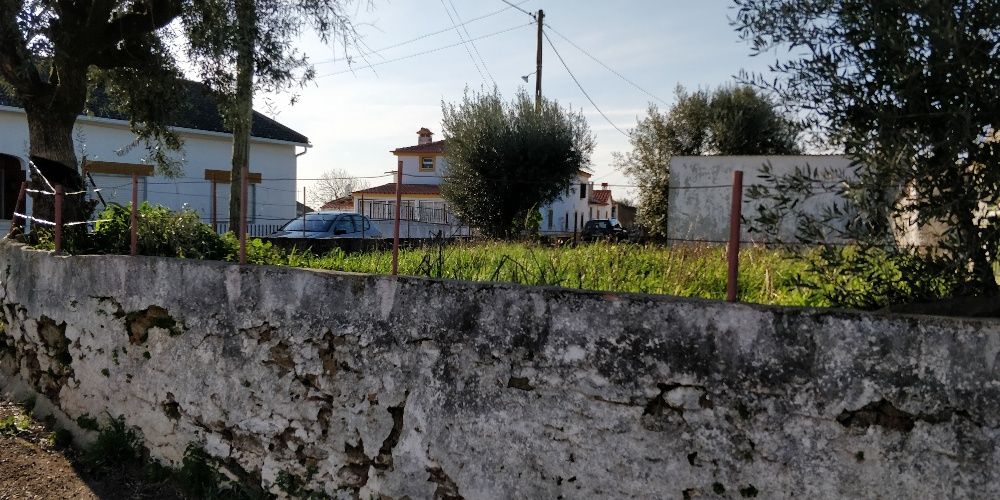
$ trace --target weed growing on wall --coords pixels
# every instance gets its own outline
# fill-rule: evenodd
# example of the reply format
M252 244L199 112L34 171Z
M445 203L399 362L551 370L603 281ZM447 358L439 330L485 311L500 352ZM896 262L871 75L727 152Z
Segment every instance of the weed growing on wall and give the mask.
M143 441L141 436L135 428L129 427L122 416L108 420L108 425L101 429L97 439L84 455L85 461L99 467L112 467L130 464L143 458Z

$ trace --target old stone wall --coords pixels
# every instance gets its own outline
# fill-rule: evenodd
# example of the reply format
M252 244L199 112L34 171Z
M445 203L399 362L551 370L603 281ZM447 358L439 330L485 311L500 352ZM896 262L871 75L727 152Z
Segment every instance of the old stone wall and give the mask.
M62 421L120 416L141 430L152 457L176 464L189 444L200 445L232 470L243 470L277 495L291 477L305 490L346 498L652 498L739 497L1000 498L1000 366L1000 326L994 321L882 316L488 284L372 276L160 258L101 256L60 257L5 243L0 246L0 301L6 326L0 347L0 370L5 392L27 387L55 402Z

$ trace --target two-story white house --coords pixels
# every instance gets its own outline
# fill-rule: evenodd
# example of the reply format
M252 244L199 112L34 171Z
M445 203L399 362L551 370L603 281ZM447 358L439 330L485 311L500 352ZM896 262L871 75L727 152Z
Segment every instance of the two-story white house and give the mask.
M433 141L433 132L426 128L422 128L417 132L418 140L416 145L400 147L390 152L397 157L397 167L402 167L401 202L401 236L406 237L425 237L443 229L446 234L468 234L468 228L454 218L441 194L440 185L448 167L445 151L446 140ZM540 232L547 235L573 235L574 229L579 232L587 220L614 217L611 193L606 184L598 191L589 180L592 174L580 169L571 184L560 198L542 207L539 211L542 217ZM396 182L385 184L352 192L355 211L370 216L386 235L392 234L391 221L394 217Z
M232 133L224 125L214 98L203 85L188 81L185 107L177 113L171 125L184 142L182 150L175 153L183 168L181 176L168 178L155 173L153 166L146 161L144 147L129 147L135 140L125 116L110 108L91 104L93 115L82 115L78 118L74 136L77 156L80 160L88 188L98 188L88 196L105 203L129 204L131 197L131 177L134 172L139 178L139 200L166 206L172 209L190 208L196 210L205 222L211 222L214 207L219 230L225 230L228 216L232 146ZM305 136L259 113L254 112L250 148L250 167L248 201L251 234L263 235L296 216L296 196L297 158L311 145ZM28 174L28 131L25 113L16 100L0 89L0 228L9 226L20 183Z

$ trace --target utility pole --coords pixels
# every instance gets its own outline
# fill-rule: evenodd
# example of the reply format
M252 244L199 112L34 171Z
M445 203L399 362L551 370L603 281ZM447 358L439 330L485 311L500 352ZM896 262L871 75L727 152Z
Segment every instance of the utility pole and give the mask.
M542 57L543 53L542 49L543 35L543 25L544 11L539 9L537 16L537 50L536 61L537 65L536 72L536 88L535 92L536 104L536 112L541 112L542 89Z

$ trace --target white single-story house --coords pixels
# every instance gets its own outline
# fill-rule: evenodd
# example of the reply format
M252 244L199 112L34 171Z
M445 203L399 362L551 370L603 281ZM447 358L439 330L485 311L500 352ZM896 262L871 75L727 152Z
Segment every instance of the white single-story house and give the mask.
M433 141L433 132L422 127L417 133L418 141L416 145L400 147L390 152L397 157L397 166L402 166L403 180L401 187L401 236L423 237L443 229L446 234L468 234L468 228L455 219L440 191L440 185L447 172L448 163L445 154L446 140ZM580 170L563 196L539 209L542 219L540 230L543 235L572 235L574 230L579 231L587 220L616 217L613 199L606 183L600 190L595 190L588 172ZM394 217L396 182L381 185L352 192L355 210L372 218L386 235L392 235L391 221Z
M89 196L107 203L129 204L131 197L131 174L139 175L139 200L166 206L174 210L187 207L197 211L206 223L212 219L213 186L218 227L221 231L227 228L232 147L232 133L224 125L215 100L203 85L188 81L186 105L178 113L171 125L184 142L183 149L173 154L183 165L182 176L170 178L157 174L145 158L146 150L141 146L128 148L134 141L127 119L115 110L92 106L93 115L80 115L75 130L76 154L80 159L88 188L99 188ZM266 234L296 215L296 194L297 160L311 145L305 136L259 113L254 111L250 149L250 168L248 201L250 232L255 235ZM19 185L27 173L28 130L25 113L15 99L0 90L0 218L8 228Z

